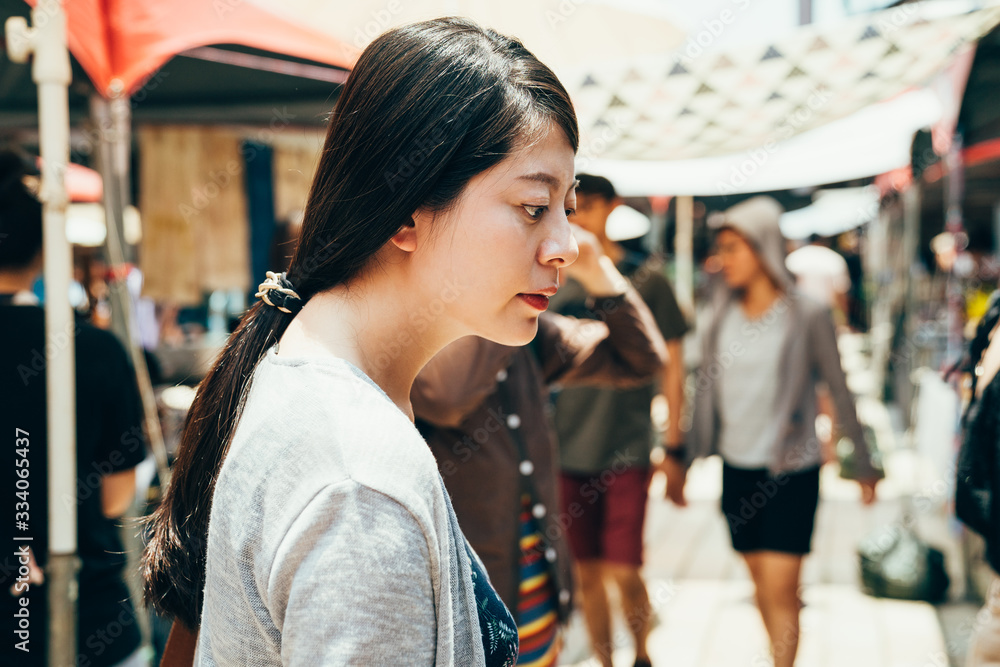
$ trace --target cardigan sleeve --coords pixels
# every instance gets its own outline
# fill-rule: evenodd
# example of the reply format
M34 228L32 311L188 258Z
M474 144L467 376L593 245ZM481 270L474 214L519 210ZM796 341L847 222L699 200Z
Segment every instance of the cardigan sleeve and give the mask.
M350 479L324 488L301 512L281 541L269 574L265 603L281 635L281 664L291 667L343 664L372 665L389 664L434 665L437 633L435 605L434 567L439 567L418 521L402 504L381 493Z
M828 308L816 311L810 322L810 341L813 352L813 359L821 380L826 383L834 403L836 426L854 442L858 480L872 480L884 477L884 473L872 463L870 449L857 416L854 397L847 386L846 376L842 366L832 317Z
M644 384L654 378L667 361L666 345L651 312L634 288L630 286L623 296L595 300L593 311L599 319L578 319L555 314L544 313L539 319L539 331L536 346L545 382L567 385L608 385L622 388Z

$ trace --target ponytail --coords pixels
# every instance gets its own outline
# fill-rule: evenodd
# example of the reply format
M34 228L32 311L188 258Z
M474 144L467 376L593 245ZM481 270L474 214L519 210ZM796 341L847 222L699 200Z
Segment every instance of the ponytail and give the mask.
M241 414L254 369L268 348L277 342L291 320L290 316L259 301L244 316L202 383L185 421L182 438L168 488L160 505L150 517L150 537L141 563L146 601L161 613L178 618L190 629L199 626L205 575L208 523L216 479Z

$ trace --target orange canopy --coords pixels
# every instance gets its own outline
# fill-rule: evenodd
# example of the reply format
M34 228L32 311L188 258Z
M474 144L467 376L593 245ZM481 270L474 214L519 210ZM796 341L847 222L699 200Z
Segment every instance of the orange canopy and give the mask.
M243 0L74 0L63 4L67 17L68 47L102 94L110 97L113 81L119 80L126 94L133 94L145 80L173 56L191 48L213 44L236 44L350 69L361 52L356 47L314 29L288 20ZM34 7L34 0L27 0Z

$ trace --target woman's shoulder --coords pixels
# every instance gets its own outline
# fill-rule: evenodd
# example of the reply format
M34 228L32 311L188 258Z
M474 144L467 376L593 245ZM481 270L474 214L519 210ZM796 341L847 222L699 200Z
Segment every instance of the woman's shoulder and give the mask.
M348 479L395 498L404 504L412 502L415 494L432 492L439 481L436 463L429 449L410 420L375 384L356 368L341 360L319 363L276 362L274 357L265 357L256 373L222 473L239 471L268 485L314 490Z

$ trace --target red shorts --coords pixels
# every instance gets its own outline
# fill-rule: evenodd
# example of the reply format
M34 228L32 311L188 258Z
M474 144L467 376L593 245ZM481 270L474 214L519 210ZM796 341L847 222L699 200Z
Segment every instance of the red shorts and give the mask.
M600 473L582 475L563 472L560 477L561 513L557 520L560 527L566 531L574 558L579 561L596 559L637 566L642 566L642 548L643 526L651 471L647 468L629 468L621 472L607 470Z

